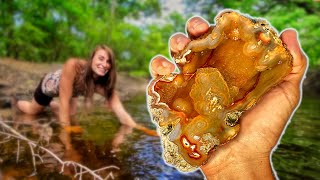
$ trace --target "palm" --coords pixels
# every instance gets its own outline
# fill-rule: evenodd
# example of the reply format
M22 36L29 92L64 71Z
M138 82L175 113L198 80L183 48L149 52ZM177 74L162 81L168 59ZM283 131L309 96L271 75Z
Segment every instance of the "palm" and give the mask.
M269 157L271 150L276 144L280 136L292 113L298 104L300 97L300 89L301 79L304 74L306 66L305 56L300 51L299 55L294 54L293 68L291 72L283 81L268 92L258 101L256 105L244 113L240 120L240 130L237 136L231 141L225 145L218 148L213 154L208 166L214 167L222 162L226 161L231 157L237 157L248 160L252 160L251 157ZM294 44L286 38L290 32L287 31L283 33L283 39L291 52L295 49L297 44Z
M250 151L259 151L262 153L269 153L271 149L275 146L287 121L291 114L292 110L288 110L294 108L293 105L298 100L298 96L294 97L289 96L290 92L286 92L286 89L292 89L287 82L283 82L262 97L258 103L253 107L249 110L244 113L240 120L240 124L241 128L237 136L231 141L227 144L219 148L222 152L225 149L230 149L238 151L241 151L237 153L250 153Z
M281 38L293 56L293 68L291 72L283 81L268 92L258 101L256 105L244 113L240 119L240 130L237 136L228 143L220 147L212 153L212 156L209 160L206 165L202 166L202 170L206 176L215 176L215 173L231 170L230 172L242 172L240 168L246 169L249 163L263 167L260 175L271 175L267 172L271 172L270 165L270 154L272 149L276 144L283 130L295 108L296 108L300 99L300 91L301 81L307 66L306 58L302 52L299 45L295 30L287 30L282 33ZM164 57L158 56L153 59L151 63L151 71L152 75L162 75L170 73L174 70L174 65L169 63ZM188 32L194 36L198 36L206 32L209 26L202 18L192 18L187 24ZM170 39L170 48L173 54L182 50L181 41L185 46L190 40L185 35L177 34ZM196 24L197 27L189 28ZM198 24L200 20L202 23ZM239 166L234 166L236 164Z

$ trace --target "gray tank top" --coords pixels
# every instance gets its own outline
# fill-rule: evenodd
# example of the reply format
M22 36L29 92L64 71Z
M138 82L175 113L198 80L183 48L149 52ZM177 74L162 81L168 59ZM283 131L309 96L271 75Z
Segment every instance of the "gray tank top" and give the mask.
M61 69L54 72L48 73L43 79L41 88L43 93L46 95L50 97L55 97L59 96L59 87L61 75L62 70Z
M41 89L44 94L50 97L55 97L59 96L59 88L61 76L62 71L61 69L47 74L46 74L42 81ZM81 95L84 95L84 90L79 90L74 88L74 84L73 87L72 97L77 97Z

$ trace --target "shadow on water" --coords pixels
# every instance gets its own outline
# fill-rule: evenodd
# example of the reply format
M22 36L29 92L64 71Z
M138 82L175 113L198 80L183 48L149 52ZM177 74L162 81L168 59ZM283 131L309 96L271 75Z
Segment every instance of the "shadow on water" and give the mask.
M302 102L300 106L297 110L292 118L290 123L287 128L285 133L282 138L280 143L273 155L272 161L275 168L280 179L320 179L320 145L319 141L320 117L320 113L319 109L320 105L320 101L319 97L304 97Z
M79 125L84 129L83 133L71 134L62 130L55 117L49 112L37 116L17 115L12 116L9 112L1 114L6 123L24 136L34 141L53 152L59 158L64 161L72 160L93 170L114 165L120 169L113 168L102 171L98 174L105 178L111 172L114 179L203 179L202 173L198 171L192 173L184 174L165 164L161 156L162 151L159 137L150 136L145 134L141 131L125 126L121 126L115 116L111 113L106 111L101 107L96 107L94 111L89 114L81 112L73 119L73 123ZM0 144L0 179L21 179L25 178L32 179L72 179L75 172L73 165L65 166L63 173L60 173L62 167L58 161L47 153L40 151L35 147L35 153L39 153L42 159L36 157L36 174L34 170L30 148L27 143L20 142L19 153L16 139L6 140L6 136L0 135L0 142L6 142ZM138 123L155 130L155 127L151 122L146 106L145 94L134 98L129 102L125 102L126 108ZM85 174L82 179L93 179L92 176Z
M162 151L160 141L158 137L150 136L145 134L141 131L124 126L121 126L113 114L105 111L102 107L98 107L90 115L80 112L74 119L74 123L80 125L84 131L80 134L69 134L64 132L57 123L56 118L49 113L43 114L35 117L22 115L17 116L13 116L1 114L7 120L6 123L11 126L23 135L37 142L41 145L49 149L64 161L71 160L78 162L92 169L97 169L112 165L120 168L101 171L100 175L104 177L111 172L115 179L203 179L202 173L198 171L192 173L184 174L165 164L161 156ZM320 102L319 98L311 98L305 97L301 105L293 117L278 147L272 157L273 164L280 179L320 179L320 143L319 145L320 114L319 110ZM34 171L30 149L26 143L20 143L19 159L17 156L17 140L9 140L0 144L0 179L12 178L21 179L28 177L28 179L73 179L74 170L72 166L65 167L64 172L60 175L61 167L57 161L46 153L40 152L43 162L37 159L37 173L33 175ZM138 123L142 124L148 128L155 129L155 125L151 123L146 106L145 94L135 97L129 102L125 102L125 107ZM5 135L0 136L0 142L6 141ZM84 179L90 179L90 176L84 176Z

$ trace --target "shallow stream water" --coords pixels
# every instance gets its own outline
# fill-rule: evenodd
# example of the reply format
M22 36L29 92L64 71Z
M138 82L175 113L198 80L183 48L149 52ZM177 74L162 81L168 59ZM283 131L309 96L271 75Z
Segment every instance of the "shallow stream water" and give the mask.
M88 114L81 112L75 117L73 123L80 125L83 129L83 133L67 133L61 130L60 126L57 124L55 116L48 113L36 116L14 115L2 115L3 121L22 135L32 140L37 144L48 149L64 162L71 160L87 167L93 170L108 166L108 169L97 172L98 176L119 179L204 179L203 175L199 170L192 173L181 173L174 168L166 165L161 156L162 149L159 137L149 136L138 130L129 128L121 125L113 114L105 111L102 107L97 107L94 111ZM320 127L320 99L304 97L300 107L295 114L284 135L280 144L274 153L272 160L279 179L316 179L320 178L320 152L319 135L318 131ZM14 138L10 138L4 134L0 134L0 179L73 179L75 174L80 172L80 168L76 168L71 164L67 165L63 168L57 160L47 153L37 147L33 148L36 155L32 155L29 145L22 140L18 141ZM126 108L138 123L142 124L148 128L155 129L155 125L150 121L150 117L146 107L145 95L143 94L123 103ZM82 179L93 179L92 176L82 171ZM7 130L0 128L0 131L9 133ZM35 159L36 166L33 165L33 156Z

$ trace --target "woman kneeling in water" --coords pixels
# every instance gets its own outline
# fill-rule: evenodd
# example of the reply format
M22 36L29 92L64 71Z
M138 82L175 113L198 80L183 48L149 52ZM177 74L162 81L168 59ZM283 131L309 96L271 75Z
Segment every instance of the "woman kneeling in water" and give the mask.
M65 128L70 127L70 116L76 113L77 105L77 97L81 95L85 96L85 103L88 108L92 104L93 94L97 93L105 97L105 103L106 107L111 109L116 115L122 124L134 127L137 125L130 115L125 110L115 90L116 76L115 58L112 49L104 45L100 45L95 48L90 57L89 61L86 61L74 58L67 60L62 69L52 73L47 74L40 82L34 93L34 96L31 102L27 101L18 101L17 104L18 109L27 114L37 114L44 110L45 106L50 106L53 111L57 113L62 124ZM60 105L57 102L53 101L53 97L59 97Z

